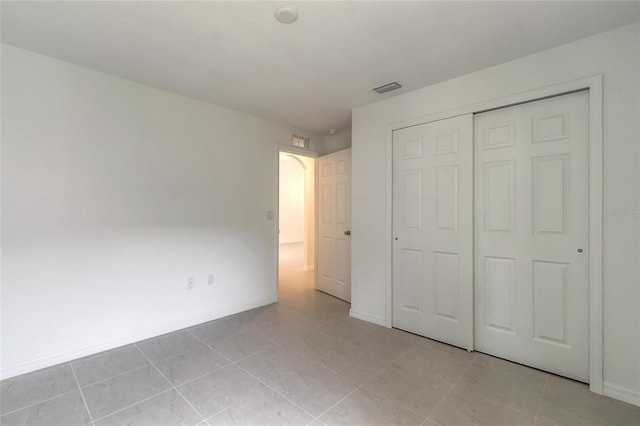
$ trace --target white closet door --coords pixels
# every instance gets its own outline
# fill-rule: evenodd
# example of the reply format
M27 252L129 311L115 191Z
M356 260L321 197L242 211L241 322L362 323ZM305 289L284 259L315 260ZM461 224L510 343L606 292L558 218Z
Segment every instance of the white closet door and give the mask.
M350 301L351 293L351 270L350 266L351 250L351 149L347 149L320 157L318 171L319 212L318 225L318 264L317 269L318 289L346 301Z
M588 382L588 226L588 92L584 91L475 115L475 158L474 171L475 199L475 345L477 350L579 380Z
M472 224L472 165L472 114L393 131L393 326L408 331L468 349L473 349Z

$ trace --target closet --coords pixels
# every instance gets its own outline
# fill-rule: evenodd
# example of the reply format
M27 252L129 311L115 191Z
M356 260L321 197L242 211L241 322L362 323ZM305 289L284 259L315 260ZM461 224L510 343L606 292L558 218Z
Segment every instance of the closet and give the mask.
M589 207L589 109L588 90L473 114L459 116L393 131L393 223L392 322L395 327L471 350L476 350L583 381L588 381L589 291L588 263Z

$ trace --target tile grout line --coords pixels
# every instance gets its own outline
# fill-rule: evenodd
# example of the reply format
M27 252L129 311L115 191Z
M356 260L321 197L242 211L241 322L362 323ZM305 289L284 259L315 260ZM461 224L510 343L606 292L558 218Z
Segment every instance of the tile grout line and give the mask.
M237 405L245 399L240 399L242 400L237 401L229 406L213 413L211 416L207 417L204 421L209 425L208 420L210 420L214 417L228 410Z
M200 347L198 347L173 355L158 360L155 362L163 362L167 360L173 359L184 355L204 348ZM208 348L213 349L218 353L222 355L221 353L213 348L201 339L194 335L190 332L185 330L185 333L193 337ZM139 348L137 349L141 352L143 351ZM150 358L148 362L151 362ZM145 357L146 359L146 354Z
M119 377L137 370L147 367L151 365L150 360L143 354L146 362L145 364L131 369L103 379L81 386L84 388L88 387ZM168 357L157 360L157 362L161 362L182 356L203 348L197 347L192 349L172 355ZM135 342L129 345L133 346L140 342ZM143 352L138 348L137 348L139 352ZM178 330L175 332L179 332L183 330ZM76 361L75 359L70 362Z
M388 402L400 407L409 412L414 414L419 417L422 417L422 414L416 412L411 409L403 407L402 405L397 402L393 401L384 395L381 394L375 390L371 389L366 386L367 382L362 385L363 389ZM385 367L370 378L366 381L368 382L374 377L380 374L384 371L390 368L394 363L392 362ZM433 377L429 376L432 379L448 385L447 383ZM421 424L423 424L427 420L425 416Z
M507 405L501 402L488 397L481 393L472 390L462 389L461 389L474 395L486 401L493 403L497 405L519 413L536 420L537 418L537 414L534 416L518 408ZM493 370L500 370L497 368L479 363L472 359L461 375L456 380L451 386L451 387L433 408L435 409L440 403L450 392L455 387L457 387L458 383L464 375L474 364L477 365L486 367ZM543 393L550 376L549 372L543 372L546 376L540 401L539 401L537 410L538 412L541 405ZM432 339L424 337L424 339L439 343L443 343ZM428 420L434 422L428 415L424 422ZM517 375L514 373L504 372L507 374L512 375Z
M403 352L398 355L392 359L388 360L389 362L387 365L367 380L367 382L371 380L371 378L377 376L385 370L391 367L398 360L409 352L421 343L420 338L417 341ZM364 383L361 387L393 405L398 406L418 416L419 417L421 415L409 409L404 408L399 404L380 394L368 388L367 388ZM422 419L421 426L428 420L428 415ZM450 389L449 389L438 402L433 408L446 396ZM407 367L405 367L411 371L414 369ZM441 380L434 378L432 379L441 381ZM421 335L417 337L422 338Z
M174 331L171 333L183 332L193 337L208 348L213 350L227 360L230 363L216 369L184 382L180 386L203 377L229 365L234 364L239 366L238 362L263 351L263 349L234 361L224 355L199 337L192 333L192 329L204 327L206 323L200 325L194 326ZM76 378L76 380L80 389L95 385L127 374L140 369L145 368L151 365L157 368L153 362L143 353L142 354L147 362L146 364L100 380L81 386ZM269 323L264 325L257 325L247 329L232 333L219 339L221 340L233 337L244 333L261 330L262 328L273 324ZM41 401L3 414L3 416L39 404L66 394L72 391ZM202 348L193 348L162 359L163 361L179 357ZM270 337L267 337L271 344L297 354L296 352ZM314 362L318 361L298 354L298 355L310 362ZM140 353L142 350L138 346L138 342L131 343ZM305 330L300 330L300 332L307 332L316 329L307 329ZM162 338L162 336L158 336L147 340ZM221 319L227 319L223 317L212 321L217 321Z
M301 366L290 371L283 376L275 380L271 383L267 384L247 370L246 371L258 380L259 380L266 384L267 386L271 386L282 381L297 372L311 365L316 364L316 362L307 358L300 356L302 358L307 362ZM274 387L274 391L275 391L279 393Z
M81 386L79 385L81 389L93 386L113 379L118 378L122 376L133 372L144 368L149 366L149 364L148 363L141 366L136 367L126 371L106 378L86 385Z
M263 385L261 389L270 386L263 381L235 362L232 362L226 366L234 365L241 369L253 378L258 381ZM221 413L237 405L247 398L242 398L229 406L218 411L214 413L210 416L205 419L208 425L208 420L209 420ZM304 367L299 367L302 368Z
M547 373L544 385L541 393L540 398L537 409L536 408L536 413L534 417L534 424L538 423L537 422L540 411L542 404L545 392L549 381L550 375Z
M258 353L262 352L265 349L263 348L255 352L240 358L235 361L230 358L224 354L202 339L194 335L189 332L186 332L210 349L217 353L228 361L229 361L229 364L234 364ZM267 337L265 338L272 344L276 344L278 343ZM227 337L219 339L222 340L227 339L225 338ZM233 336L228 336L231 337Z
M319 363L324 357L324 356L312 362L318 366L328 370L333 373L359 386L364 386L364 383L357 383L356 381L329 367ZM364 381L367 381L373 377L379 374L386 369L392 364L392 361L386 359L387 364L383 367L375 372L369 377Z
M233 361L225 356L231 363L230 365L235 365L246 373L251 377L258 381L294 406L311 417L312 421L319 419L281 393L276 389L272 387L272 385L281 381L298 371L303 369L312 364L325 368L325 367L316 362L324 356L321 356L316 359L311 359L300 354L290 349L278 342L270 338L267 338L270 340L276 345L299 356L309 362L291 371L284 376L269 384L256 376L239 364L240 361L262 352L262 350L259 351L237 360L238 361ZM246 399L245 397L230 406L214 414L207 419L209 419L233 407ZM333 373L359 386L354 391L360 388L362 386L336 372ZM193 336L204 344L215 350L207 342L203 341L196 336ZM353 391L347 395L347 396L354 392ZM334 371L327 368L330 371Z
M437 422L434 420L429 419L428 416L421 422L420 426L424 426L429 424L426 422L432 423L439 426L443 426L441 423ZM531 426L533 426L532 424Z
M411 344L406 350L393 358L389 358L385 356L378 353L372 351L366 348L356 345L354 342L379 331L380 330L375 330L363 334L357 337L350 341L342 341L332 336L333 338L354 348L359 349L386 361L390 362L394 362L416 346L421 342L420 338L428 339L421 336L415 335L418 339L415 343ZM402 330L391 328L389 329L382 326L378 326L383 329L388 330L397 330L401 332L413 335L412 333L408 333Z
M192 382L203 378L213 373L215 373L223 369L232 365L232 363L228 363L228 364L223 365L213 370L208 371L200 375L188 380L175 385L177 387L181 387Z
M337 337L326 332L321 329L325 327L323 326L319 328L318 327L317 331L327 336L337 340L341 342L344 342L350 344L355 341L363 337L369 333L365 333L359 334L359 335L353 338L347 339L341 337ZM328 325L332 324L333 323L329 323ZM336 322L338 321L340 320L336 320Z
M537 415L533 415L529 413L522 410L522 409L505 404L502 402L485 395L477 391L468 389L460 388L460 390L470 393L486 401L508 409L516 412L531 418L535 420ZM549 373L545 373L546 375L545 383L543 386L543 391L545 387L546 389L546 384L549 377ZM470 366L467 369L474 365L483 365L472 361ZM538 404L538 410L542 401L542 392L541 394L541 398ZM463 377L461 375L460 377L456 382L456 386L458 381ZM504 373L506 374L515 375L511 373Z
M202 348L196 347L175 354L167 357L162 358L156 361L158 362L177 357ZM167 334L170 334L183 332L195 337L192 334L184 329L183 329L172 332ZM138 345L138 344L142 342L134 342L130 345L137 346L135 347L139 350L138 351L142 352ZM157 339L163 337L161 336L147 340ZM144 357L148 359L148 357L143 353ZM150 358L148 362L151 362Z
M531 418L535 420L535 417L531 414L524 411L520 409L503 403L495 400L477 391L460 388L461 391L467 392L483 400L507 409L518 413Z
M375 332L375 331L369 332L371 333L366 333L350 342L347 342L346 344L375 356L376 357L389 362L394 362L402 356L406 354L408 351L412 349L420 343L420 339L413 344L409 346L406 350L395 357L391 358L382 355L357 345L354 342Z
M242 366L239 362L263 351L264 350L259 351L254 353L247 356L234 361L222 354L220 354L232 363L226 365L235 365L246 373L253 378L271 390L302 411L307 414L313 419L315 419L315 417L280 393L269 384L257 377ZM229 409L238 404L247 398L242 398L242 399L207 418L209 419ZM306 364L289 373L282 378L273 383L275 383L294 373L294 372L306 367L306 366L310 364ZM285 349L290 351L289 349L275 341L269 338L267 339L271 341L275 344ZM201 341L206 345L215 351L216 350L205 342ZM304 359L312 363L313 361L307 358L300 355ZM197 338L199 337L194 336L196 339L201 340Z
M457 384L462 378L466 372L470 369L473 364L473 360L470 360L467 366L462 372L458 378L451 384L449 389L445 393L433 407L430 413L423 420L422 424L424 424L427 420L437 422L435 423L441 424L436 421L429 418L430 416L445 399L449 394L455 388Z
M95 423L92 415L85 398L84 394L80 385L74 368L71 362L68 363L70 367L77 385L78 386L78 390L81 396L86 409L90 419L92 425L95 426Z
M200 423L205 420L206 423L206 418L198 411L176 387L158 368L138 346L135 342L134 345L138 350L147 360L151 365L167 382L178 395L196 412L201 419Z
M480 398L485 401L489 402L504 408L514 411L530 418L535 421L537 417L520 409L503 403L499 401L493 399L483 394L476 391L460 388L460 390L467 392L476 396ZM464 375L474 364L479 365L475 361L471 361L470 365L465 369L460 377L456 381L452 386L450 390L444 395L446 396L455 386L456 388L458 383ZM550 375L546 372L547 376L544 387L546 387L546 381ZM444 399L444 396L434 408ZM540 400L539 405L540 405L542 400ZM434 420L428 419L432 421Z
M359 390L364 386L362 385L358 385L358 387L352 391L350 392L341 399L324 411L321 414L314 418L314 420L322 421L320 419L320 418L345 400L350 396Z
M242 329L238 331L235 331L223 337L220 337L220 340L240 335L246 333L250 332L255 331L261 326L257 326L247 329ZM188 329L193 329L202 328L206 327L207 323L206 322L199 325L194 326L183 329L176 331L183 331L195 337L195 335ZM212 320L214 321L218 321L219 319L217 320Z
M114 411L108 414L101 417L95 419L96 423L106 418L111 416L122 412L128 409L150 400L158 396L171 391L173 389L167 389L162 391L145 398L141 400Z
M262 350L256 352L245 357L240 358L238 361L234 361L228 357L217 350L208 343L202 339L188 331L186 332L199 341L211 350L217 353L230 363L214 371L218 371L219 369L234 365L242 369L242 367L237 363L240 361L256 354L262 352ZM238 404L244 400L244 398L231 405L219 411L214 413L210 416L206 418L202 416L205 424L209 425L208 420L221 413L229 409ZM192 379L182 384L181 386L185 384L190 383L197 379ZM261 381L252 375L253 374L248 373L249 375L262 383ZM199 378L201 378L213 373L214 372L210 372ZM267 340L273 341L271 338Z
M46 402L51 401L74 392L76 390L72 390L65 392L55 396L33 403L17 409L2 413L0 417L3 417L7 415L16 413L17 412L25 409L34 407L35 406Z
M319 418L359 389L364 388L364 385L356 382L340 373L330 368L319 363L331 350L327 351L327 354L322 355L314 359L309 358L300 354L275 340L269 339L274 341L274 343L288 351L293 353L310 362L309 363L289 372L289 373L270 384L268 384L254 375L239 364L239 362L262 351L252 354L233 362L232 363L260 382L299 409L306 413L314 419L320 421ZM316 417L275 389L271 386L281 381L312 364L328 370L340 377L358 386L333 405ZM350 345L382 360L386 361L386 365L382 368L371 375L372 378L387 368L397 359L401 357L420 343L419 338L415 343L411 345L403 352L391 359L384 357L376 353L333 337L334 336L328 336L340 342L341 346L345 344ZM241 402L239 401L208 418L210 419L214 416L232 407ZM384 400L394 405L398 404L373 392L376 395L380 397ZM370 334L365 332L361 337ZM205 341L201 342L209 346ZM193 336L199 340L197 336Z
M189 327L179 330L177 331L183 331L189 334L194 337L196 336L191 332L194 330L201 328L205 328L209 322L213 322L223 320L226 318L224 317L214 320L210 321L193 326ZM223 337L221 337L221 339L237 335L242 333L242 331L235 331Z
M249 371L242 367L243 366L238 365L238 367L257 380L270 389L278 395L290 403L295 407L302 411L308 415L313 419L316 419L313 415L304 409L274 388L269 384L254 376ZM306 365L291 372L284 377L286 377L306 367ZM281 381L279 380L273 383Z
M406 350L395 357L391 358L390 360L392 363L395 362L405 355L410 351L416 347L421 343L420 339L419 339L413 344L409 346Z
M292 349L276 340L270 336L265 337L270 343L266 345L257 351L248 355L242 357L234 361L223 354L216 349L208 343L202 339L194 335L191 335L195 338L208 347L228 360L230 364L234 364L242 368L239 363L244 360L251 357L263 352L270 346L274 346L291 353L302 358L312 364L324 356L313 359L302 354Z
M317 361L313 361L313 363L320 367L324 368L330 371L334 374L352 383L357 386L364 387L364 383L359 383L352 379L337 371L333 370L325 365L319 364L317 359ZM371 376L364 380L365 382L378 375L391 366L391 361L389 363L371 375Z

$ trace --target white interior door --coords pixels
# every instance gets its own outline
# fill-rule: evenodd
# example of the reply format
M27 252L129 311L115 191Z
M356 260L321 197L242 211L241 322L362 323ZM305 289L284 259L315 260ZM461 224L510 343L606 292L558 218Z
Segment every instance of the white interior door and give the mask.
M395 327L468 349L473 349L473 229L473 214L472 209L473 179L473 120L471 114L393 131L393 313L392 320Z
M477 350L583 381L588 381L588 218L588 91L571 94L475 115L475 274L475 345Z
M351 271L350 267L351 249L351 148L334 153L319 157L318 180L318 258L317 275L318 289L344 300L350 301L351 295Z

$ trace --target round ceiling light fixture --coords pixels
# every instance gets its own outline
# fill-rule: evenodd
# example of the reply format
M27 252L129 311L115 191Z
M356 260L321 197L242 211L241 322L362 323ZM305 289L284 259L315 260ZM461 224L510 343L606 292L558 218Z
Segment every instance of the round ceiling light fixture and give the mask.
M289 24L294 22L298 19L298 14L296 10L292 8L286 7L281 7L276 10L274 14L275 18L280 22L284 24Z

